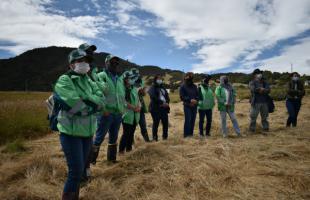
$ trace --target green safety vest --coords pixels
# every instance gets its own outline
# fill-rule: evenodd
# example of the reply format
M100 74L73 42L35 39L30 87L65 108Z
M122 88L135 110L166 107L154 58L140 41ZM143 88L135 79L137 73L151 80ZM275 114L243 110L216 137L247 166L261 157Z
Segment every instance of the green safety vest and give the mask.
M105 111L112 113L124 113L125 109L126 102L125 99L125 88L123 80L123 76L118 76L116 80L117 81L113 81L111 76L108 72L104 71L97 74L99 81L97 81L97 83L100 89L102 89L104 95L106 99L106 104Z
M215 105L213 93L212 89L208 87L205 87L201 85L198 87L200 87L202 95L203 100L199 100L198 105L198 109L201 110L206 110L213 109L214 105Z
M94 108L84 103L85 100L90 101L94 103L103 108L105 106L104 101L104 97L100 89L98 88L96 83L92 81L88 75L78 75L73 72L71 75L65 74L59 77L55 85L54 90L67 105L71 107L70 111L61 110L57 117L58 122L57 127L61 133L73 136L84 137L92 137L97 129L97 125L96 118L95 114L87 115L86 113L90 112ZM74 115L79 112L86 115Z
M140 117L140 112L134 112L134 111L130 109L126 109L126 111L123 116L123 121L124 123L133 125L134 123L137 124L139 123ZM129 103L135 106L139 106L140 104L138 93L136 87L132 87L131 91L130 92L130 101Z
M221 86L218 86L216 89L215 93L217 98L218 104L218 110L221 111L226 111L225 100L226 102L226 97L225 88ZM233 112L234 112L235 107L235 103L233 100L233 105L230 106L230 111ZM233 91L233 96L236 97L236 93L234 88Z

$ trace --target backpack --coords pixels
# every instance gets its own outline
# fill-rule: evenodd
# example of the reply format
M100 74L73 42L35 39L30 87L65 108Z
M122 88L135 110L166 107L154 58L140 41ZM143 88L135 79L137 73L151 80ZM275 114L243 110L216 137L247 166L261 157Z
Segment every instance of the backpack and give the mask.
M267 101L268 109L269 113L273 113L275 110L275 106L273 98L269 95L267 95Z
M56 92L52 92L54 93L45 101L47 106L48 113L47 120L49 120L49 126L52 131L59 131L57 127L58 122L57 118L60 111L60 110L64 110L68 111L72 108L64 102ZM68 72L64 73L67 75L71 78L71 74L69 70Z
M47 118L49 121L49 126L52 131L58 131L58 130L57 126L58 122L57 118L60 111L60 110L64 110L68 111L72 108L66 104L55 91L46 101L48 111L48 115Z

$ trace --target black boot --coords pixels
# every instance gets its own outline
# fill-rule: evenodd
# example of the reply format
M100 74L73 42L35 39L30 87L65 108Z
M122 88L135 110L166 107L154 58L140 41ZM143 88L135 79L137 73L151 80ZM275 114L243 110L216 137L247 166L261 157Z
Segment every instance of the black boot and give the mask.
M108 144L107 155L107 161L115 163L113 162L116 162L117 148L117 144Z
M141 134L142 135L145 142L150 142L150 140L147 132L143 133L142 131Z
M89 161L90 159L90 164L91 162L94 166L96 163L96 161L99 154L100 146L93 145L91 149L90 156Z
M79 200L79 192L64 192L62 195L62 200Z

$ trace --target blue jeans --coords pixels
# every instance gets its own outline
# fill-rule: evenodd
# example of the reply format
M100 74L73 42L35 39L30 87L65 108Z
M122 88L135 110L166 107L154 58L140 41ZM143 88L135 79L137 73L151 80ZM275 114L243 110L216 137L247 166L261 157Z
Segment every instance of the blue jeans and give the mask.
M206 136L208 135L209 137L210 133L211 126L212 120L212 109L209 109L205 110L198 110L199 112L199 132L201 136L205 135L203 133L204 117L205 119L205 115L207 120L206 127Z
M115 144L117 141L119 129L122 121L122 115L117 113L118 114L110 113L109 115L105 116L102 115L98 117L97 121L98 125L95 138L93 144L99 147L104 140L104 139L108 131L109 133L109 144Z
M228 114L232 122L233 126L234 129L237 135L240 135L240 130L236 117L235 113L230 111L229 112L227 111L220 111L221 122L222 128L222 132L223 136L227 136L228 133L226 121L227 114Z
M286 101L286 105L289 116L287 120L287 125L288 127L292 125L294 127L296 127L297 123L297 119L299 111L300 111L301 105L301 99L287 99Z
M92 137L76 137L67 135L61 132L60 137L60 142L67 162L68 170L68 175L64 188L64 192L77 192L79 189L80 182L85 169L85 166L91 149L92 143Z
M184 122L184 137L193 136L194 129L196 116L197 112L197 107L184 106L185 121Z
M269 114L268 107L267 103L256 103L258 104L251 105L250 114L250 128L249 128L251 132L255 132L256 126L256 121L259 114L260 112L261 118L261 122L264 130L269 130L269 125L268 118Z
M161 108L157 111L159 112L151 112L152 120L153 118L153 123L152 130L153 140L157 141L158 139L158 129L160 121L162 122L163 130L162 138L165 139L169 138L168 137L168 128L169 124L168 111L165 109L161 109Z

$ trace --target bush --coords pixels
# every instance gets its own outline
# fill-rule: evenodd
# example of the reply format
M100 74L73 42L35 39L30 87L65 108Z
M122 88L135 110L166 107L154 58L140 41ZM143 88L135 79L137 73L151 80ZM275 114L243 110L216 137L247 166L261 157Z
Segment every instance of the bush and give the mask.
M35 138L49 133L48 123L47 116L47 111L45 107L45 100L51 93L42 93L10 92L1 92L0 101L0 144L3 144L7 142L11 142L17 139L31 138Z
M16 140L7 144L6 145L3 151L3 152L8 153L15 153L22 152L26 150L26 148L24 144L24 141L21 139L16 139Z

